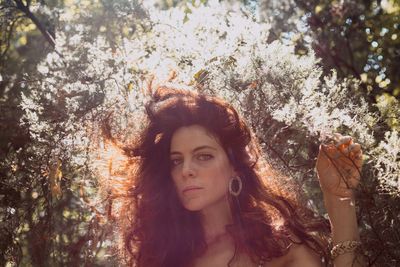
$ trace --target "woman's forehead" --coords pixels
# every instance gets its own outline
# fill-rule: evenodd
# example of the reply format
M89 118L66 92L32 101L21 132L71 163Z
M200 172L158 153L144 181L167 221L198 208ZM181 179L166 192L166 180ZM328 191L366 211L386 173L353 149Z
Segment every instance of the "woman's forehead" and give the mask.
M192 125L190 126L185 126L177 129L174 133L171 140L171 144L170 148L171 152L175 152L190 151L200 147L204 147L204 148L208 147L216 149L220 149L221 147L216 137L208 131L205 127L198 125Z

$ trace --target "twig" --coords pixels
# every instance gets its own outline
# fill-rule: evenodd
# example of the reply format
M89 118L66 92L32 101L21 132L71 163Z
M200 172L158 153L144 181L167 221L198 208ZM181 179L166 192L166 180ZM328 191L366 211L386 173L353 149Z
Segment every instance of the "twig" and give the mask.
M23 5L25 4L21 1L23 0L14 0L14 1L16 4L17 9L24 13L28 18L32 20L32 21L38 28L44 37L47 41L52 47L53 48L55 48L55 41L53 37L49 32L37 18L30 10L29 8L30 4L30 1L27 1L27 5Z

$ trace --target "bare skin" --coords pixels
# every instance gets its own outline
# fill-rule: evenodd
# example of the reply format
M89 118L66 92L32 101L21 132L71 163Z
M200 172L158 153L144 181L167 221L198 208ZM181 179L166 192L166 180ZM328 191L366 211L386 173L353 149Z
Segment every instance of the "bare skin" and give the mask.
M193 261L192 267L226 267L234 254L234 244L232 239L226 232L225 226L232 223L228 200L228 188L229 180L236 174L219 142L202 127L197 125L179 128L174 134L171 141L171 162L173 166L171 173L178 195L186 209L199 212L201 216L205 237L208 247L205 253ZM332 225L334 242L359 239L354 206L349 205L350 201L339 200L342 196L352 200L352 190L358 183L362 160L362 154L360 146L347 137L337 136L336 141L328 146L321 146L316 166L325 202ZM262 266L275 267L291 267L298 266L317 267L322 266L319 256L306 246L293 244L286 255L267 262ZM248 255L240 254L238 259L230 265L236 267L259 267L259 263L251 261ZM339 256L334 262L336 267L352 266L350 261L354 258L354 253L348 253ZM187 190L188 187L197 187L193 190ZM346 180L343 180L343 170L346 170L344 175Z
M361 146L353 141L350 136L343 136L339 134L335 134L329 144L321 144L316 167L322 191L324 195L324 202L331 222L333 246L334 245L344 241L360 239L358 228L353 190L357 187L360 181L362 164L363 163ZM334 267L344 267L350 266L359 267L364 265L361 259L356 259L354 252L348 252L337 257L334 261Z
M263 264L262 267L293 267L298 266L317 267L321 266L319 256L304 245L297 245L293 244L287 254L278 258L275 258ZM226 237L217 244L210 246L205 254L195 260L193 267L218 267L227 266L229 260L233 257L234 249L233 241L230 237ZM242 253L237 260L230 265L233 267L260 267L259 263L255 263L251 261L250 257Z

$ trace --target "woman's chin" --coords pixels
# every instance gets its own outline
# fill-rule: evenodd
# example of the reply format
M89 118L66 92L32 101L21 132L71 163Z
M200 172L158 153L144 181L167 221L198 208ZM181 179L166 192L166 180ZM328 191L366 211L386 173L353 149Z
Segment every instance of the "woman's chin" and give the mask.
M183 203L184 208L189 211L196 212L194 211L199 211L203 209L203 205L200 203L195 203L195 201L190 201L192 202L187 203L189 202Z

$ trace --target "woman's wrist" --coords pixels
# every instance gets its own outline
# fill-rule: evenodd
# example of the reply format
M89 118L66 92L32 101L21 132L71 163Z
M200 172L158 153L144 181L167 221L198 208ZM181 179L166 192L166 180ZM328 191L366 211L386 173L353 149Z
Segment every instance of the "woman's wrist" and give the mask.
M324 191L323 196L325 207L328 212L328 213L341 212L339 213L346 212L351 212L355 211L355 199L354 194L348 197L341 197Z
M331 224L332 232L332 240L334 245L340 242L352 240L360 240L356 214L355 201L353 196L348 198L342 198L338 196L324 194L324 198L325 206L327 210Z

